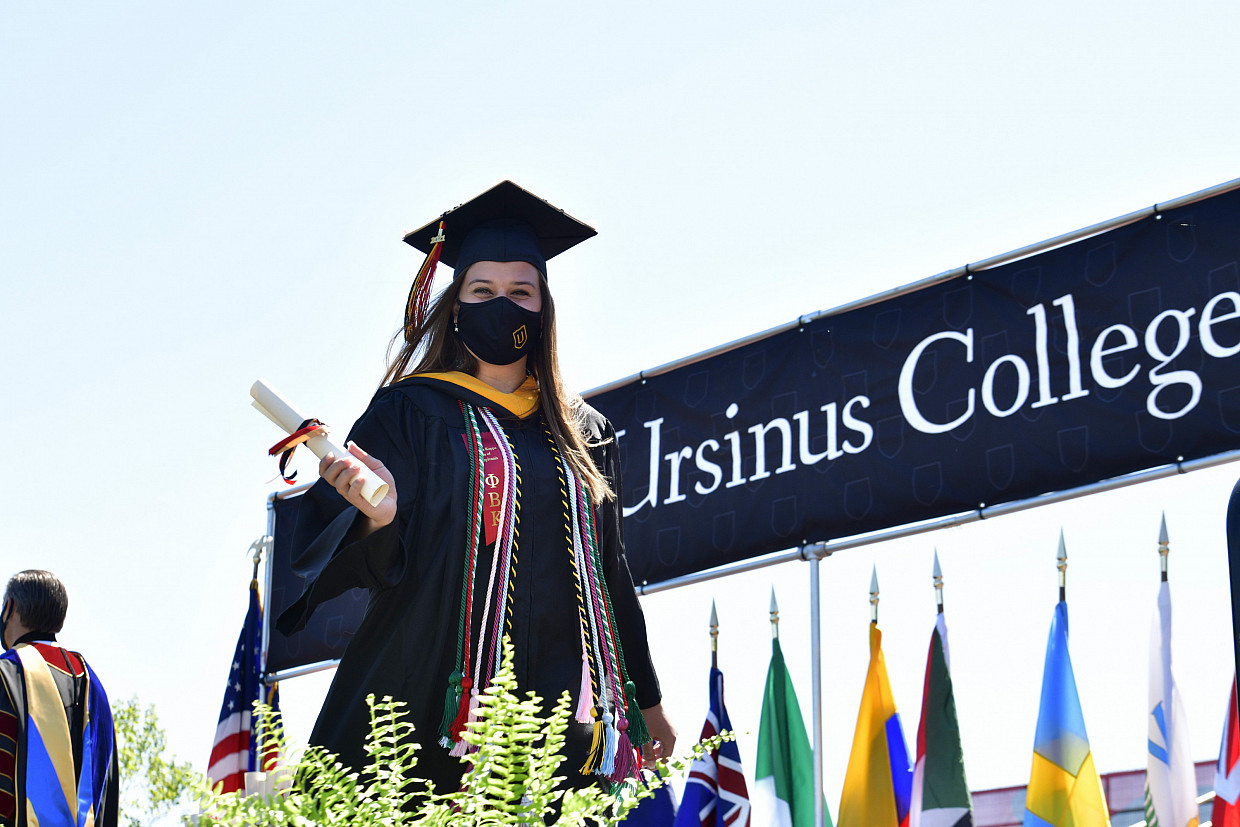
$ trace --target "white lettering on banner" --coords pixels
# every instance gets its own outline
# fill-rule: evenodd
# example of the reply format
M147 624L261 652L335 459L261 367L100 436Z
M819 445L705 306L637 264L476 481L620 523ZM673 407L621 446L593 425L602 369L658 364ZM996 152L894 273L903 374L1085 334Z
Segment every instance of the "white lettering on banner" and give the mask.
M1127 386L1141 371L1142 365L1138 363L1120 377L1107 373L1104 358L1136 349L1143 343L1145 354L1157 362L1146 374L1151 387L1145 401L1148 414L1163 420L1176 420L1194 409L1201 399L1202 383L1197 373L1189 369L1167 371L1169 364L1186 351L1192 337L1192 318L1197 312L1195 308L1165 310L1153 318L1141 335L1128 325L1114 324L1102 330L1089 348L1089 372L1096 386L1111 389ZM1060 309L1066 335L1068 393L1057 397L1050 392L1055 367L1051 358L1046 307L1040 303L1026 311L1034 319L1034 342L1037 396L1029 408L1040 408L1088 396L1090 392L1083 384L1080 334L1072 294L1063 295L1051 303ZM939 341L957 341L963 345L965 364L974 362L974 327L963 332L943 331L930 335L917 344L903 363L897 392L903 416L914 429L929 434L943 434L963 425L976 414L976 388L967 387L965 412L949 422L931 422L917 406L912 383L921 359L929 347ZM982 407L995 418L1009 417L1028 403L1033 379L1028 362L1014 353L997 357L986 369L981 387ZM1203 351L1213 358L1224 358L1240 353L1240 341L1220 345L1213 326L1240 318L1240 294L1228 290L1210 298L1196 326ZM1011 400L995 399L995 382L1001 371L1015 373L1015 394ZM1177 406L1163 400L1163 391L1181 385L1189 391L1188 399ZM1165 351L1158 339L1174 331L1174 346ZM950 367L938 370L942 377L956 374ZM1222 302L1230 303L1230 311L1219 313Z
M944 433L952 430L965 422L973 415L975 404L975 392L973 388L968 389L966 410L961 416L950 422L942 424L932 423L923 416L917 407L913 394L913 378L918 362L927 348L937 341L949 339L959 341L965 345L965 361L970 364L973 360L973 329L969 328L964 335L954 331L945 331L931 335L916 345L902 367L898 383L898 395L902 413L909 424L919 431L931 434Z
M916 343L902 364L897 383L897 399L903 419L918 432L936 435L956 430L981 412L1001 420L1026 408L1035 410L1091 396L1087 381L1102 389L1124 388L1143 374L1149 385L1144 407L1151 416L1168 421L1185 416L1200 403L1203 393L1202 378L1192 369L1169 370L1171 363L1189 349L1195 328L1203 352L1213 359L1240 355L1240 292L1225 291L1211 297L1202 308L1170 309L1158 313L1141 331L1121 322L1104 328L1090 342L1082 341L1072 293L1026 309L1032 321L1032 354L999 354L985 366L979 387L964 383L950 399L964 399L964 410L948 421L934 421L919 408L913 382L929 348L935 347L937 382L950 384L969 374L960 367L974 363L977 336L995 341L972 328L935 332ZM864 416L872 401L865 394L753 423L742 416L737 402L728 403L722 415L736 426L721 436L686 445L664 445L662 416L641 423L648 436L648 487L642 500L623 507L623 515L688 501L690 490L700 496L761 481L799 468L862 453L874 443L875 428ZM1055 313L1065 335L1063 352L1053 352L1050 345L1051 313ZM1108 371L1108 358L1130 353L1135 362L1120 376ZM1188 393L1166 394L1177 386Z
M693 482L693 490L702 497L711 494L723 484L725 488L738 486L795 470L798 466L793 459L795 442L796 454L802 465L813 465L824 459L833 460L845 455L863 452L873 442L874 428L855 411L870 407L871 401L867 396L859 395L846 400L842 408L834 401L817 409L824 414L826 451L816 452L812 449L814 423L808 410L795 413L792 418L798 425L795 432L788 418L778 417L746 428L752 440L753 474L745 475L742 432L737 428L724 434L722 444L714 438L706 439L695 446L684 446L663 454L662 417L644 422L643 426L649 433L649 488L645 496L635 504L623 506L623 516L628 517L647 506L670 505L687 500L685 472L688 460L693 459L693 467L704 477ZM780 464L769 470L768 452L773 440L777 441ZM659 499L661 471L665 466L667 471L666 497ZM739 405L731 402L724 414L730 420L736 418L740 410ZM725 467L730 468L731 478L724 485ZM841 424L847 438L840 444ZM616 433L617 440L625 435L625 429Z

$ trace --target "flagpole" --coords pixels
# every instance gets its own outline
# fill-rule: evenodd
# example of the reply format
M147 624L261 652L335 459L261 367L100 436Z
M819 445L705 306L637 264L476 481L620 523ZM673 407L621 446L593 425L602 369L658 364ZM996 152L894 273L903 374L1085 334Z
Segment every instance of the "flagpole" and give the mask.
M712 599L712 608L710 620L710 629L712 660L712 668L717 670L717 654L718 620L715 602Z
M812 725L814 808L814 826L819 827L824 824L823 770L822 715L821 645L820 594L819 571L820 557L814 556L809 559L810 569L810 590L812 687Z
M1061 529L1057 553L1057 568L1059 572L1059 602L1066 602L1066 580L1067 556L1062 527Z
M1158 552L1160 556L1161 582L1168 582L1169 538L1164 511L1162 515L1158 543Z
M770 620L772 628L772 636L773 640L778 640L779 636L779 610L774 590L772 585L771 591L770 608Z
M937 613L941 615L944 611L943 582L943 577L936 548L934 552L934 561L932 574L934 587L936 596Z
M871 620L872 624L877 624L878 620L879 589L876 570L876 564L872 570L872 578L870 588Z

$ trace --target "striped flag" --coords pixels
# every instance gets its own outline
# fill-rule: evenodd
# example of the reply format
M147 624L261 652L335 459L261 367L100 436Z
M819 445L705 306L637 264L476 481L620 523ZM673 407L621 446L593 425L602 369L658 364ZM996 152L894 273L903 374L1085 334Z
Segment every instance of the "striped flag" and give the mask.
M1164 580L1160 585L1156 614L1152 624L1150 657L1148 747L1145 793L1145 816L1148 827L1197 827L1199 816L1196 795L1196 781L1185 711L1171 669L1171 607L1168 582Z
M675 821L676 827L750 827L750 804L741 766L739 750L735 741L726 741L715 750L704 755L692 763ZM723 730L731 730L731 724L723 700L723 674L713 666L710 671L710 706L700 737L704 739L716 736Z
M972 805L965 772L951 678L947 631L944 614L939 612L932 635L926 667L920 720L917 737L915 766L910 814L910 827L973 827Z
M876 623L870 623L870 648L871 656L839 808L838 827L907 827L912 787L912 774L900 719L892 694L881 646L881 634Z
M1026 793L1026 809L1023 821L1024 827L1110 827L1109 814L1099 775L1094 764L1083 717L1068 648L1068 618L1066 602L1061 600L1055 608L1047 646L1030 781Z
M771 827L814 827L814 798L813 755L791 678L787 670L778 638L773 638L771 658L763 701L757 749L754 798L755 810ZM824 805L824 827L831 827L831 818Z
M207 773L212 785L222 785L222 793L244 791L244 774L258 769L255 752L257 741L252 712L254 702L261 699L278 712L278 689L276 685L264 689L261 680L261 662L262 617L256 580L251 580L249 606L231 666ZM270 753L263 760L264 767L270 768L278 756Z
M1212 820L1214 827L1240 827L1240 723L1237 719L1237 686L1234 676L1224 725L1214 783L1216 796L1213 803Z

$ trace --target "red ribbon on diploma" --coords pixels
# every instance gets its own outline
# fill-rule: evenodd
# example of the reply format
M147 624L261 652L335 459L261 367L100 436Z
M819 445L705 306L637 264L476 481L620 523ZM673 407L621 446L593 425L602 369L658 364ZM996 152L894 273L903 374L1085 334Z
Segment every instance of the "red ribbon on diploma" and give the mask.
M273 456L280 454L280 459L278 464L281 478L288 484L292 485L295 481L297 472L286 474L286 468L296 447L317 436L326 436L328 432L327 426L319 420L313 418L303 421L298 429L277 443L269 449L269 455Z

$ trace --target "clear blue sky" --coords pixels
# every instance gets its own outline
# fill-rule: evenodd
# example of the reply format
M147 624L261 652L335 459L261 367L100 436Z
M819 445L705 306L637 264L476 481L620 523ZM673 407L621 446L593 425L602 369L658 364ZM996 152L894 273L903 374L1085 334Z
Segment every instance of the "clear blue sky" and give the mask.
M1230 3L728 3L322 3L41 3L0 0L0 421L9 447L0 481L0 573L46 566L67 580L73 601L64 639L87 654L114 695L156 704L175 752L205 767L231 652L245 608L249 543L264 531L273 426L248 407L247 387L260 376L344 431L376 385L419 256L399 241L403 232L507 177L600 228L599 237L554 262L564 367L571 385L583 390L791 319L1240 176L1239 7ZM888 666L911 739L932 618L931 549L942 554L966 764L974 788L1020 784L1028 777L1041 665L1055 592L1054 550L1060 526L1067 532L1073 656L1096 761L1103 772L1144 766L1147 642L1157 587L1157 515L1166 508L1171 534L1176 659L1198 761L1215 755L1231 670L1222 509L1239 468L1233 466L926 537L843 553L822 563L827 801L836 809L866 666L869 572L878 563ZM671 708L685 741L697 734L705 710L709 603L718 600L729 707L737 728L755 730L766 664L768 587L775 584L784 610L784 648L808 713L807 568L793 565L645 599ZM325 687L322 677L287 682L284 703L295 735L307 734ZM753 734L740 745L752 768Z

